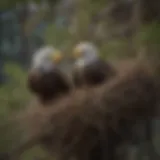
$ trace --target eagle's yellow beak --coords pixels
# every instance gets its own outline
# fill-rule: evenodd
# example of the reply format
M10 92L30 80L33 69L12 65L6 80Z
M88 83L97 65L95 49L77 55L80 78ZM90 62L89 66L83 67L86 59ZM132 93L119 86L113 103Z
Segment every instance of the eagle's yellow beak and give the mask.
M54 63L58 63L61 62L61 61L63 57L61 52L57 50L58 51L54 51L54 53L50 55L52 56L50 57L51 59Z
M82 56L82 50L79 48L75 48L73 51L73 57L76 59Z

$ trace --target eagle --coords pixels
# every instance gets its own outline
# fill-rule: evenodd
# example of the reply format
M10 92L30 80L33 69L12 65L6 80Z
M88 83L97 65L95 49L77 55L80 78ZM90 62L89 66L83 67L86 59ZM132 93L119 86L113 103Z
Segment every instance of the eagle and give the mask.
M96 47L96 46L89 42L82 42L78 44L77 44L73 50L73 56L75 60L75 62L73 66L73 70L72 74L73 78L73 82L76 87L89 86L93 86L98 85L102 83L111 77L115 74L115 69L107 62L101 59L98 54L98 50Z
M63 60L62 62L63 57L62 53L58 50L51 46L47 46L42 48L41 48L33 54L32 60L31 67L29 70L28 78L27 83L28 87L32 93L33 93L40 98L40 100L44 102L57 97L60 94L64 93L68 93L70 89L70 85L68 80L64 72L63 71Z

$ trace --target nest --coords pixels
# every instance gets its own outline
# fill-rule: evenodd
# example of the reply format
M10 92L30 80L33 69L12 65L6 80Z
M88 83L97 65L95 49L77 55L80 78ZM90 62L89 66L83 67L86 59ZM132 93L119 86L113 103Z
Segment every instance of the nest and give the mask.
M123 143L131 138L134 126L138 123L138 121L154 117L157 110L157 106L159 89L151 69L146 65L135 63L135 65L127 66L128 67L127 71L120 70L117 76L99 87L83 89L78 89L57 101L50 102L47 107L39 102L34 103L32 107L26 111L21 122L27 131L25 133L31 137L39 137L39 142L48 150L59 158L75 157L78 159L94 159L93 154L103 149L105 144L107 150L103 156L106 156L113 159L115 147ZM98 156L102 155L101 152Z

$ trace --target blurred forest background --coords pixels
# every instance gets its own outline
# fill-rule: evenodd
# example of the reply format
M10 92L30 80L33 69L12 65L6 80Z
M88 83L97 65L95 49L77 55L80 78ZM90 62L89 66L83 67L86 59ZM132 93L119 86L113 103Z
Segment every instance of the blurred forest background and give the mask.
M64 51L65 54L69 54L73 45L80 41L87 40L95 43L100 48L100 56L109 60L116 59L120 59L128 57L137 57L146 56L159 62L160 52L160 0L77 0L1 0L0 3L0 80L0 123L1 127L0 132L0 151L5 151L11 148L13 141L20 139L20 134L7 132L7 130L11 130L11 126L6 125L10 114L15 112L18 110L23 109L30 99L31 96L26 87L26 83L27 69L29 65L31 56L39 47L50 44ZM22 160L40 159L46 156L46 153L37 146L23 155L22 156ZM160 139L155 136L156 144L160 144Z

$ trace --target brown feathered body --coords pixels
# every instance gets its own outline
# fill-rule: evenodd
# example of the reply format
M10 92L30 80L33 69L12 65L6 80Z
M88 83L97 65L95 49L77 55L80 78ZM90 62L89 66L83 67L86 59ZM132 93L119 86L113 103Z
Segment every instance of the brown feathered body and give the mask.
M127 72L120 71L116 77L108 82L96 88L91 88L87 90L78 90L65 97L60 101L54 102L54 107L45 107L41 104L36 104L36 105L27 116L26 121L29 127L28 132L29 130L30 135L35 135L42 134L40 142L50 150L52 154L55 153L60 158L75 157L78 159L96 159L93 155L99 152L99 146L106 150L105 154L102 157L106 156L106 159L113 160L118 159L115 156L115 150L123 143L131 139L133 131L135 125L139 123L139 120L151 118L155 116L159 92L159 86L149 67L143 64L136 64L128 67ZM103 159L101 156L99 159Z
M36 70L32 72L32 71L29 72L28 81L27 80L28 86L28 88L39 97L41 101L44 101L56 98L61 94L66 94L70 91L71 87L71 85L69 82L68 78L58 69L55 69L54 67L54 69L47 72L39 72Z
M88 86L95 86L101 84L105 82L105 80L109 80L114 74L115 76L115 69L107 62L100 59L96 59L91 63L82 68L75 68L73 71L73 81L76 87L81 87L85 85Z

